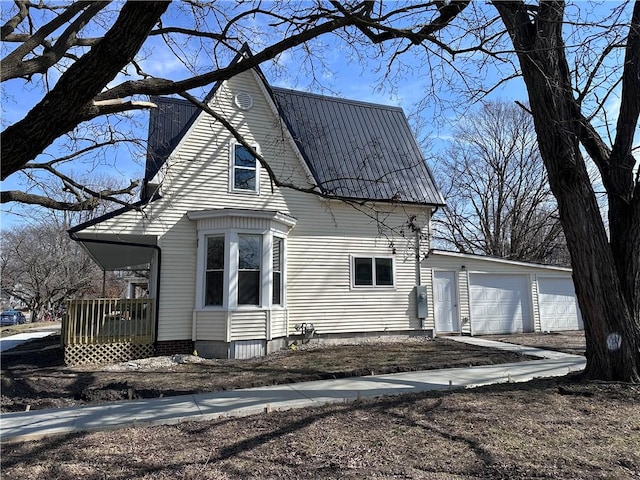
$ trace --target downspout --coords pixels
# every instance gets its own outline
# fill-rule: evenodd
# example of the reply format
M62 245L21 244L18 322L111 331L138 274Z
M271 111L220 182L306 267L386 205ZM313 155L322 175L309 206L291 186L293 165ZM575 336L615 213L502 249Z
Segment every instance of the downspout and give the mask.
M416 262L416 285L421 287L421 273L420 244L421 228L416 228L415 234L416 238L415 256Z
M416 228L416 246L415 250L416 262L416 285L421 287L421 264L420 239L422 230L420 228ZM431 251L431 229L430 225L431 223L431 219L439 209L438 205L435 205L430 215L428 230L429 228L429 246L428 253ZM428 254L427 252L427 258Z
M158 329L159 301L161 270L161 248L156 245L142 244L131 242L120 242L107 240L87 239L78 239L75 232L69 232L71 239L78 242L118 245L155 249L157 253L157 272L156 287L155 310L155 314L156 318L154 328L154 349L157 349L158 335Z
M426 287L422 287L421 260L421 249L420 249L422 229L416 226L415 229L415 257L416 291L416 305L418 312L418 316L421 321L421 326L422 330L426 330L426 322L429 315L428 310L428 297ZM430 225L432 216L436 213L438 206L436 205L430 213L429 223L427 227L429 234L429 243L427 253L427 257L431 249L431 234Z

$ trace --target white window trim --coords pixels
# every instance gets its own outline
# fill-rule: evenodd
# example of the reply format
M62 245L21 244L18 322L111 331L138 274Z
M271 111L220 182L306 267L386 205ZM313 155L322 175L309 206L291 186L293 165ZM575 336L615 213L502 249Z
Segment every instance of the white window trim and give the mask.
M358 290L369 289L381 290L379 289L396 290L396 264L395 257L391 255L380 255L352 254L349 256L350 268L350 283L351 289ZM371 259L373 264L373 285L356 285L355 280L355 258L364 258ZM392 277L393 285L376 285L375 264L375 259L391 259L392 263Z
M253 195L260 195L260 162L256 159L255 175L256 183L256 190L241 189L235 188L235 173L236 169L235 162L235 146L242 146L242 144L236 141L231 141L229 147L229 193L241 193ZM261 154L260 146L256 143L250 143L251 147L257 152Z
M209 310L213 311L244 310L285 309L287 304L287 238L272 229L268 230L234 229L223 229L221 230L202 230L198 232L197 264L196 273L197 277L196 288L196 310ZM243 234L250 235L261 235L262 241L260 305L238 305L237 300L238 278L238 236ZM207 238L211 236L224 236L225 246L223 285L223 305L205 305ZM272 267L273 241L274 236L283 240L282 257L282 303L274 305L272 301L272 283L273 271Z

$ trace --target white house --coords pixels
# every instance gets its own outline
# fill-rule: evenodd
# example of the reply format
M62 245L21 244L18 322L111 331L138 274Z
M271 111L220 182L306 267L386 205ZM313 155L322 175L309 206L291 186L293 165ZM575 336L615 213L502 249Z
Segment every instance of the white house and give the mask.
M570 279L570 270L444 254L427 254L431 214L445 204L400 108L271 87L257 68L216 85L206 100L267 162L277 179L288 186L276 187L264 167L222 124L186 101L169 98L152 98L158 107L151 112L148 154L142 201L71 229L70 233L106 270L150 263L149 311L153 310L153 345L155 353L191 352L194 348L203 356L238 358L264 355L298 338L338 339L364 335L470 333L551 329L540 305L542 279ZM500 300L491 281L501 271L524 281L520 309L514 318L484 319L480 303ZM82 327L68 327L70 337ZM560 325L577 327L575 320ZM107 330L104 323L90 328Z

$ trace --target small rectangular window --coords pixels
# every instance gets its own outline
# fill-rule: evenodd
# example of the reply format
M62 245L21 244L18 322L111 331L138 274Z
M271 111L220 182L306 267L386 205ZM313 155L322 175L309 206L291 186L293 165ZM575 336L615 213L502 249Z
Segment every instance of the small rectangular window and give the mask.
M261 243L262 237L259 235L238 235L238 250L239 254L238 273L238 305L260 305L261 267L261 254L262 256Z
M353 286L359 286L382 287L391 287L394 285L393 270L393 258L360 257L353 257Z
M272 283L273 287L272 300L273 305L282 305L282 272L283 268L282 261L283 239L274 237L273 242L272 269L273 278Z
M233 190L240 190L258 192L257 173L257 160L244 145L235 144L233 148L232 169L232 186Z
M224 262L224 236L213 236L207 238L206 282L205 289L205 305L223 305Z

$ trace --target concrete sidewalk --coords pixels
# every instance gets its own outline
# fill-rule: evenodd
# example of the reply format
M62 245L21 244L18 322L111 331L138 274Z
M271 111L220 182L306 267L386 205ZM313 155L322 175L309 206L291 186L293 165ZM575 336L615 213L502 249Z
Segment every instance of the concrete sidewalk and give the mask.
M39 338L43 338L56 333L60 333L60 322L56 323L53 323L39 327L37 327L25 332L5 337L0 339L0 353L4 353L11 350L17 346Z
M142 400L118 402L100 405L4 414L0 417L0 438L2 442L13 441L34 440L52 435L80 431L92 431L131 426L171 424L187 421L206 420L229 416L244 416L270 411L319 406L329 403L341 403L361 398L464 387L471 387L506 382L523 382L539 377L561 376L584 369L586 361L584 357L468 337L450 337L454 340L534 355L542 359L515 363L465 368L458 368L316 381L239 390Z

